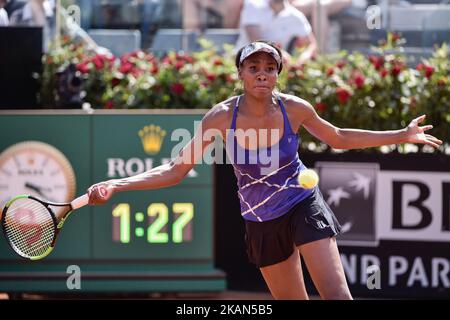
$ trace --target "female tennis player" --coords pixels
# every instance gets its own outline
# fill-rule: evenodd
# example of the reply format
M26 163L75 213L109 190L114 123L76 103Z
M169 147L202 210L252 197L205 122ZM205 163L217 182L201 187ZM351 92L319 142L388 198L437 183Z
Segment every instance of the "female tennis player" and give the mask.
M304 260L316 288L323 299L352 299L340 259L335 237L340 231L340 225L324 200L318 187L304 189L299 186L297 179L299 173L306 168L298 157L299 130L302 126L320 140L336 149L352 149L404 143L421 143L437 148L442 142L433 136L425 133L432 125L419 126L425 120L425 115L415 119L404 129L389 131L374 131L339 128L319 117L309 102L295 96L275 92L278 76L282 69L281 52L269 42L258 41L247 45L236 54L236 65L240 79L243 83L244 94L224 101L213 107L204 117L194 137L170 163L152 169L144 173L127 178L107 181L93 185L88 190L90 205L105 204L114 193L123 191L162 188L178 184L193 167L211 141L203 139L203 132L210 129L219 131L236 174L241 211L246 227L246 238L249 260L259 268L274 299L308 299L302 273L300 254ZM107 194L102 196L99 188L106 188Z

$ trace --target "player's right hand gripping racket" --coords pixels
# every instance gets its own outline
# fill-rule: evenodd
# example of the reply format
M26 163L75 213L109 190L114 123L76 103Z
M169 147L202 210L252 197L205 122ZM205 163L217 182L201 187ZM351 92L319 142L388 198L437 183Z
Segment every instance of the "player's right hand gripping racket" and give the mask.
M5 236L9 244L17 254L25 258L32 260L38 260L47 256L53 250L58 235L67 217L73 210L78 209L88 204L89 198L87 194L81 196L69 203L53 203L45 201L29 195L21 195L14 198L8 202L3 210L1 222ZM52 207L58 207L52 211Z

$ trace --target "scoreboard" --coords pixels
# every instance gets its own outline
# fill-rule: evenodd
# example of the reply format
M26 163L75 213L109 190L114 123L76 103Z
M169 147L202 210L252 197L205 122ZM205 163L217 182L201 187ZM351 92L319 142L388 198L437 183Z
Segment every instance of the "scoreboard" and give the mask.
M13 292L53 291L64 292L71 290L67 284L71 269L79 270L81 287L76 290L97 292L130 291L150 292L179 291L220 291L225 289L225 274L214 268L214 254L213 167L202 163L196 165L181 183L169 188L118 193L104 206L88 206L74 212L67 220L53 252L43 260L31 262L18 257L8 246L4 238L0 239L0 291ZM137 174L168 162L190 139L203 115L203 111L193 111L172 114L153 111L98 111L93 114L66 111L26 113L0 112L0 206L17 194L28 194L58 202L66 202L84 193L89 186L100 181L123 178Z

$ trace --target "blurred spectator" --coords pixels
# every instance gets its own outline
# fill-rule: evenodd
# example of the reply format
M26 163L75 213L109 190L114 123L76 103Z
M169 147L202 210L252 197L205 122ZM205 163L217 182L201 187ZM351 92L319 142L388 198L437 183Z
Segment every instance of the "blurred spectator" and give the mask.
M318 37L318 45L320 52L325 53L327 52L327 44L329 39L330 29L330 17L348 7L352 4L352 0L290 0L291 4L309 18L312 24L314 34Z
M162 6L160 0L138 0L141 7L141 29L142 43L142 47L146 47L150 44L149 36L152 26L156 25L156 22L163 12L161 12Z
M241 9L242 9L244 0L179 0L182 7L183 15L183 28L189 30L203 30L209 28L238 28Z
M304 48L298 60L294 63L300 66L315 55L317 50L317 43L310 24L302 12L293 7L287 0L245 0L243 10L241 11L240 34L235 47L238 49L251 42L262 39L272 41L278 45L284 50L283 54L285 62L290 58L290 54L297 48Z
M0 0L0 26L7 26L9 25L9 21L7 12L4 8L4 7L6 4L6 0Z
M43 48L45 52L48 50L49 45L55 34L55 17L52 2L48 0L29 0L24 7L18 10L14 11L10 18L10 25L21 26L43 26Z
M12 0L3 0L6 1L6 6L5 4L4 8L7 12L8 16L11 17L13 12L17 10L22 8L25 4L26 3L22 1Z
M163 28L182 28L182 4L180 4L180 0L158 0L156 1L160 3L160 11L161 15L159 18L158 25ZM182 1L188 1L186 0L181 0Z

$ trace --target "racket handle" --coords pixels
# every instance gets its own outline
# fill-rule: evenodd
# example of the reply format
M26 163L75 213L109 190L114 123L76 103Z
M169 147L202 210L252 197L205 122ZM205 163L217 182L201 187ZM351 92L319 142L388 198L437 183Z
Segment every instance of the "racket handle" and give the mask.
M87 194L83 194L85 195L79 197L75 199L71 202L71 206L73 210L78 209L88 204L89 200L89 196Z

